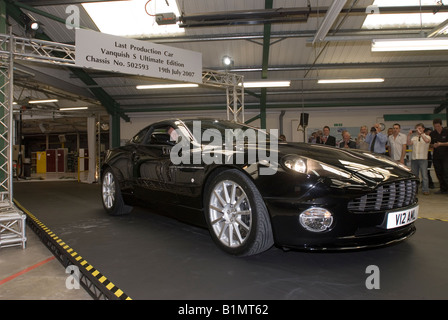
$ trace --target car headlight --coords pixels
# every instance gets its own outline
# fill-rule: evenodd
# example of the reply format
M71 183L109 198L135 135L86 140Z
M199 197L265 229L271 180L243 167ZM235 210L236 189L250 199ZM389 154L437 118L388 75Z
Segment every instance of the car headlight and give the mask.
M333 222L333 217L330 211L323 208L314 207L306 210L302 212L299 216L299 222L306 230L314 232L322 232L328 230L331 226Z
M301 156L297 155L287 155L282 158L282 162L284 166L290 170L300 173L312 175L319 177L323 177L344 179L348 179L352 178L352 174L344 170L331 165L326 164L322 162Z
M307 169L306 160L301 158L287 158L286 160L285 158L284 164L286 167L294 171L301 173L306 173L307 171Z

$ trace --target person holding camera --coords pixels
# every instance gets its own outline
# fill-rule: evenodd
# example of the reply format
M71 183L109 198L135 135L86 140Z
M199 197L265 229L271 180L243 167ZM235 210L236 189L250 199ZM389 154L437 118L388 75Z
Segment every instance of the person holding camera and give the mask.
M416 125L414 130L410 130L407 136L407 144L412 146L411 161L411 170L418 178L420 173L422 177L422 193L425 195L429 195L429 183L427 171L428 163L427 156L428 158L428 152L431 140L430 136L426 135L424 131L425 129L423 124L421 123Z
M386 151L386 144L388 140L388 137L383 133L382 132L380 124L377 123L371 128L370 133L367 134L365 140L369 145L369 150L372 152L385 155Z

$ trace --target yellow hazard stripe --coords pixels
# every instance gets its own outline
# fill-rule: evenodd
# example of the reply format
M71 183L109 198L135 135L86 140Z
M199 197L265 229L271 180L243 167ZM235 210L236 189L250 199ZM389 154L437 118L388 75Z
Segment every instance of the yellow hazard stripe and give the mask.
M73 257L77 261L79 261L79 264L102 284L117 297L126 300L133 300L122 291L122 290L117 287L96 269L92 266L75 251L70 247L41 222L30 212L14 199L14 203L30 218L44 231L60 246L65 250L67 254Z

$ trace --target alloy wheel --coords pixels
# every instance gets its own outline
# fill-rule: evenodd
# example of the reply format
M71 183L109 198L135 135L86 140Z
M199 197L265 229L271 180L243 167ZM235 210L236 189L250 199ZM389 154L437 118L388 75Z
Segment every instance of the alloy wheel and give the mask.
M106 172L106 173L103 178L102 188L102 192L103 202L105 206L107 209L111 209L114 205L115 201L115 193L116 195L115 186L115 182L113 174L110 172Z
M209 217L213 231L218 239L226 246L232 248L239 247L244 244L250 233L252 224L252 211L248 197L240 185L233 181L229 180L224 180L219 183L213 188L209 203Z

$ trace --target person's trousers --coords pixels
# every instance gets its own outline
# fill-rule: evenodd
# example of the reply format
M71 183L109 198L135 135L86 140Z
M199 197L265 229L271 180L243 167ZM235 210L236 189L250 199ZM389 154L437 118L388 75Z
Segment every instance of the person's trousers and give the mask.
M435 172L440 184L440 190L443 192L448 192L448 157L443 157L445 158L434 158L433 161L434 168Z
M421 174L422 180L422 192L429 192L429 183L427 169L428 165L428 161L425 159L420 159L416 160L412 160L411 163L411 169L414 175L415 174L418 178Z

